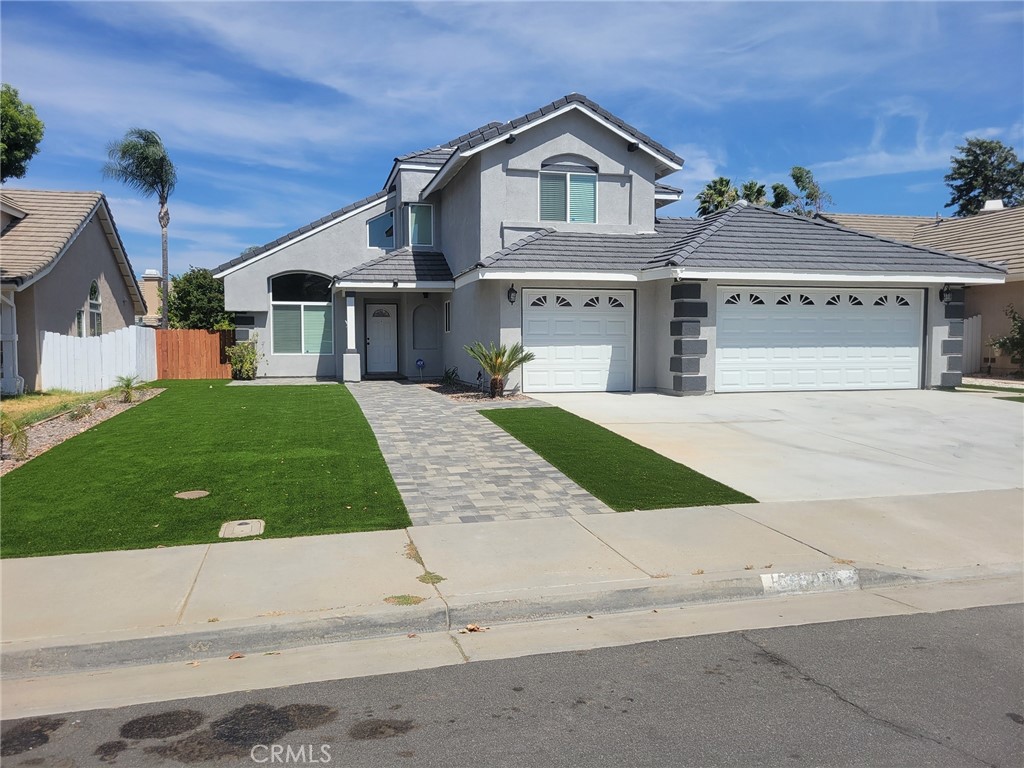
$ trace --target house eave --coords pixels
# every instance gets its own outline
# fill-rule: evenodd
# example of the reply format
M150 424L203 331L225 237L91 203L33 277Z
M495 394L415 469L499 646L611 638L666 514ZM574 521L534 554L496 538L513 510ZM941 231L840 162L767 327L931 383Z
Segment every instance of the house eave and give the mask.
M337 280L332 283L335 290L374 292L414 292L418 291L451 292L456 286L455 281L378 281L374 282Z
M782 284L804 284L827 283L854 284L921 285L948 284L967 285L993 285L1005 283L1004 275L985 276L950 273L923 274L890 272L808 272L765 270L739 270L672 267L671 277L682 280L688 279L777 283Z

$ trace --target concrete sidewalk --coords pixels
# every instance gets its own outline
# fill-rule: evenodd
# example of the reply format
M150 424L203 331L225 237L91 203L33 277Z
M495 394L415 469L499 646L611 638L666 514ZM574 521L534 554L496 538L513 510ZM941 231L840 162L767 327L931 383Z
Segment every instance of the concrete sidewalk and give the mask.
M358 638L441 631L471 622L490 623L602 613L647 607L905 583L1019 574L1024 557L1024 521L1021 489L909 497L738 505L410 528L406 530L241 542L135 551L7 560L0 563L3 584L2 607L3 674L6 679L161 662L224 657L233 651L254 652ZM425 571L445 579L431 586Z

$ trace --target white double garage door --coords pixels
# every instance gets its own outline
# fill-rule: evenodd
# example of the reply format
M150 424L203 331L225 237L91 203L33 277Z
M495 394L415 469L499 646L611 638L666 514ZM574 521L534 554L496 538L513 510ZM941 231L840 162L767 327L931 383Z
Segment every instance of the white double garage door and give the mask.
M924 293L914 289L722 287L717 290L714 322L716 330L713 350L716 392L795 390L892 389L920 387ZM562 290L523 289L523 343L537 357L523 368L524 392L631 391L634 387L634 292L582 289Z
M848 390L916 388L920 386L923 333L923 291L910 289L720 287L716 295L715 390L720 392L794 390Z

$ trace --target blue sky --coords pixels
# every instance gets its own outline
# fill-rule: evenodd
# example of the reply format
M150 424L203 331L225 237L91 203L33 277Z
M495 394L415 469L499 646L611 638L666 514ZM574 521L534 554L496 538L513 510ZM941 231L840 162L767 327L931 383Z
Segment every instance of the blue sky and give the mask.
M667 215L693 215L693 196L717 174L772 183L797 164L811 167L841 211L934 215L949 199L942 180L954 148L967 134L998 138L1021 151L1024 139L1024 6L1020 2L698 3L453 3L231 2L69 3L4 1L0 8L3 80L17 87L46 123L46 137L25 178L10 186L100 190L106 193L137 273L160 266L157 205L100 176L107 143L135 125L159 131L179 169L179 185L171 201L171 272L217 264L382 188L395 155L441 143L492 120L508 120L571 92L580 91L686 158L685 169L665 181L685 188L685 200L661 211Z

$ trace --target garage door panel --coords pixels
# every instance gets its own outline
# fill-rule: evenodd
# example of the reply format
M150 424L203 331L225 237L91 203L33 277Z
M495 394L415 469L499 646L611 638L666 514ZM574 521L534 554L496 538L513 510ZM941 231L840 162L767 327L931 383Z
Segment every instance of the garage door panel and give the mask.
M524 390L536 392L577 391L630 391L633 387L633 293L624 291L576 290L542 291L524 288L523 325L523 343L527 350L535 354L536 358L524 367ZM533 306L541 295L548 296L542 306Z
M919 386L922 327L921 309L922 293L918 290L799 288L772 289L731 287L719 289L717 313L716 391L828 389L911 388ZM758 305L755 296L766 303Z

